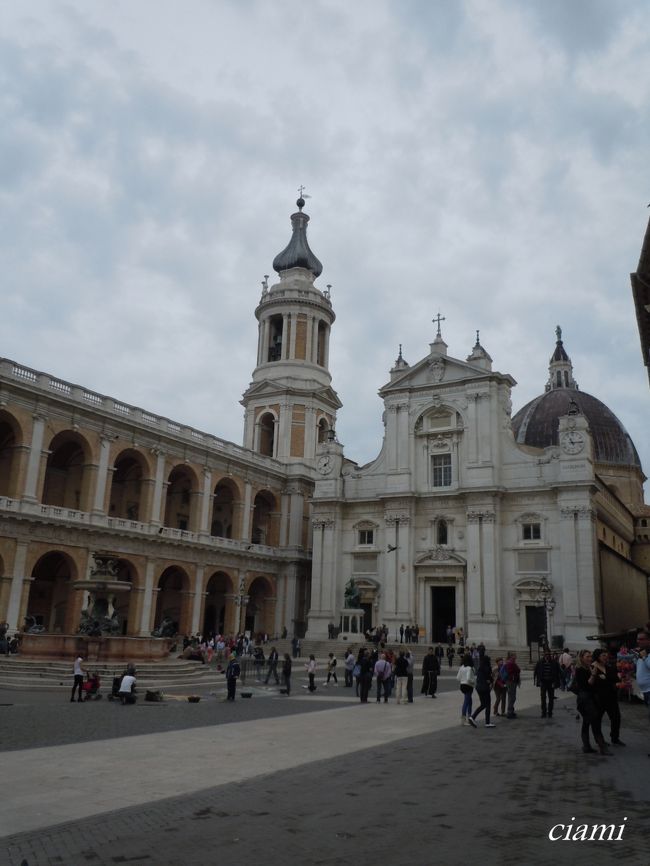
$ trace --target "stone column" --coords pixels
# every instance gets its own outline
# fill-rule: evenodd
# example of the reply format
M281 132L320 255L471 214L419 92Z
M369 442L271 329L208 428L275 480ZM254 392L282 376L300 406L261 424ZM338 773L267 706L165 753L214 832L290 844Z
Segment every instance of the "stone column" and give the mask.
M252 501L252 485L250 481L246 481L244 489L244 498L241 535L241 540L247 541L251 541L251 520L253 504Z
M396 516L385 516L386 532L386 549L395 548L383 555L384 569L383 604L385 617L394 622L397 614L397 589L399 566L397 556L399 520Z
M201 510L199 530L200 534L210 535L210 508L212 501L212 471L206 466L203 471L203 498L201 504Z
M14 558L13 571L13 576L11 584L6 619L9 627L9 631L13 632L23 625L21 620L20 622L21 604L23 593L23 583L26 578L25 571L26 560L29 542L18 542Z
M289 329L290 315L285 312L282 316L283 323L282 334L281 360L287 360L289 356Z
M203 587L204 565L196 565L195 588L192 611L191 626L191 633L194 634L202 630L200 624L203 602L206 595Z
M155 479L151 514L150 519L151 524L155 526L161 526L163 518L162 511L163 488L164 484L165 456L164 452L159 449L151 449L157 455L156 474Z
M471 627L472 623L480 623L482 615L482 600L483 596L482 573L481 526L483 511L467 511L466 545L467 553L467 623L456 623L457 626L462 626L467 632ZM474 639L473 632L470 639Z
M290 497L290 511L289 522L288 545L294 547L302 546L302 528L304 512L304 499L300 492L291 492Z
M308 317L306 323L306 339L305 358L307 362L313 362L313 337L314 317Z
M398 413L397 422L397 468L403 471L409 469L409 433L408 424L409 420L408 403L402 403L397 406Z
M387 470L390 472L396 471L398 467L398 444L397 415L398 407L395 405L389 405L386 409L386 440Z
M152 629L151 621L154 611L153 600L154 602L154 587L153 587L156 562L152 560L148 560L146 564L145 573L145 581L139 632L139 636L146 637L150 636Z
M279 546L283 547L288 545L289 512L290 502L290 497L289 493L285 491L281 495L280 525L279 530Z
M104 503L107 485L109 456L112 437L100 436L100 456L97 471L94 500L93 502L92 513L94 517L105 515L104 507Z
M26 476L23 499L32 502L38 502L40 497L37 496L37 487L39 479L42 456L45 424L45 417L35 414L33 420L32 438Z

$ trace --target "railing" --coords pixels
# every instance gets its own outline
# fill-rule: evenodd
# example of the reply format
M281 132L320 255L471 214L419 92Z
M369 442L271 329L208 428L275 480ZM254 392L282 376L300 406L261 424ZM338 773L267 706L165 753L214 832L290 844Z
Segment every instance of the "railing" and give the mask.
M220 453L246 459L254 458L256 466L274 470L282 470L282 464L274 458L252 452L248 449L213 435L173 421L163 416L157 416L138 407L132 406L36 370L22 366L8 359L0 358L0 377L18 380L42 391L51 392L75 402L79 402L96 408L104 413L116 415L121 418L128 417L133 421L142 423L194 443L200 443L202 447L217 449Z
M308 558L311 552L289 548L278 548L267 545L257 544L244 540L227 538L146 523L125 518L107 517L64 507L25 502L7 497L0 497L0 511L23 514L65 522L115 530L125 533L149 536L152 539L171 539L187 543L204 545L223 550L242 553L285 558L290 557L295 558L297 552L302 557Z

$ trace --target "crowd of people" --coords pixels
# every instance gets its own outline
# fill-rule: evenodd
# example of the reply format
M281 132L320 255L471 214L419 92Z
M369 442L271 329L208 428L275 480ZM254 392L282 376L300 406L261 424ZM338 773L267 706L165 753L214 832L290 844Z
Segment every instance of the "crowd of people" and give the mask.
M637 633L637 648L581 650L575 658L567 647L557 653L545 648L534 669L533 681L540 691L540 714L542 718L553 718L556 690L575 693L577 711L581 720L582 751L586 754L610 755L609 745L625 746L620 736L621 718L619 699L622 685L621 658L625 658L635 674L636 689L650 711L650 630L646 628ZM448 646L430 646L421 664L421 695L435 699L442 665L446 656L449 667L458 659L457 681L462 695L461 724L477 728L480 715L485 728L494 728L493 717L517 718L516 708L517 692L521 682L521 671L514 651L491 661L483 644L466 646L462 629L448 628ZM233 636L213 635L206 639L199 635L183 639L183 656L196 653L206 662L217 661L217 669L222 670L221 662L226 661L227 700L235 700L237 682L242 675L242 659L252 663L257 682L282 686L280 693L291 696L292 659L300 658L300 639L292 639L292 654L284 653L282 659L275 646L268 647L268 634ZM399 630L400 646L393 650L380 642L371 649L363 645L357 652L346 646L343 658L344 688L354 688L361 703L367 703L375 683L375 701L387 703L394 692L396 704L414 703L415 657L411 651L401 647L402 642L415 643L410 626ZM99 674L87 672L80 656L75 659L73 669L74 682L70 700L80 702L99 695ZM114 681L113 691L123 704L135 701L135 669L127 668L123 675ZM318 661L313 653L304 664L308 693L317 691ZM337 657L334 652L328 652L324 686L339 685ZM609 743L604 738L602 725L605 715L609 721ZM479 705L474 707L474 691Z

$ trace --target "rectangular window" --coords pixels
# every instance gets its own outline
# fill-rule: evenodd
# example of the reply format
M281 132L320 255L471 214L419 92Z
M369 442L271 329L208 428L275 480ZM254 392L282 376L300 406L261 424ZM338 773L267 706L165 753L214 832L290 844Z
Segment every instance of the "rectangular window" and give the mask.
M431 459L432 475L432 487L442 487L451 486L451 454L433 455Z
M370 555L362 556L353 556L353 573L358 574L377 574L377 556Z
M518 572L548 572L548 555L546 551L534 551L521 552L518 553L518 559L517 568Z
M523 540L527 541L530 540L541 540L541 523L522 523L523 533Z
M374 545L374 530L370 529L363 529L358 531L358 545Z

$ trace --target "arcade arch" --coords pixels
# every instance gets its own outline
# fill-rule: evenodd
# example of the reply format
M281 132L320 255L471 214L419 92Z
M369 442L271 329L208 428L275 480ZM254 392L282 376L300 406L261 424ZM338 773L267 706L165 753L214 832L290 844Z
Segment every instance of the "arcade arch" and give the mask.
M227 624L231 618L233 600L233 581L227 573L222 571L217 571L211 575L206 585L204 614L202 635L207 638L213 635L225 633Z
M89 461L90 449L88 443L78 434L72 431L63 431L54 437L50 443L43 488L42 504L84 511L88 511L89 489L89 473L87 467Z
M69 556L59 551L52 551L40 557L32 570L32 577L27 604L26 616L34 618L36 624L43 626L47 632L70 634L76 632L78 624L74 621L76 608L75 603L76 594L73 588L73 583L77 578L76 566Z
M240 502L239 492L235 482L229 479L223 479L217 483L214 491L212 505L212 514L210 534L216 537L233 538L238 536L236 524Z
M246 609L245 622L245 629L253 633L262 633L273 634L274 628L275 606L275 595L273 586L268 578L264 576L258 576L253 579L248 590L249 601Z
M147 519L144 506L144 483L148 473L148 469L144 456L132 449L127 449L119 454L115 461L113 469L109 505L109 516L129 520L142 521Z
M157 628L166 617L176 624L176 633L190 633L190 581L186 572L178 566L170 566L163 571L158 581L157 592L155 622Z
M195 473L187 466L181 465L173 468L168 476L164 522L165 526L182 530L196 531L197 525L197 508L199 485Z
M2 411L0 415L0 496L19 498L18 484L19 464L19 449L22 443L22 437L20 429L14 418L9 413Z
M276 497L269 490L263 490L256 495L254 501L251 539L252 543L273 546L278 546L278 509Z

